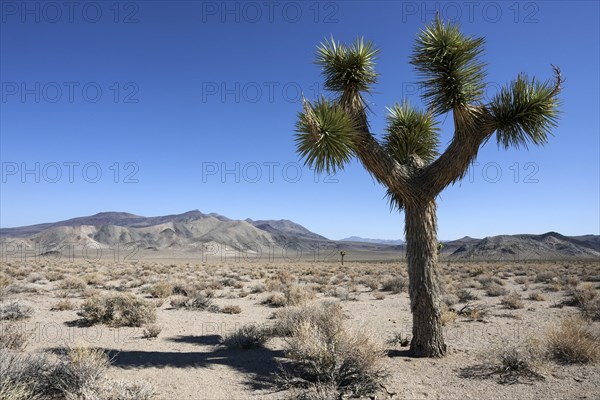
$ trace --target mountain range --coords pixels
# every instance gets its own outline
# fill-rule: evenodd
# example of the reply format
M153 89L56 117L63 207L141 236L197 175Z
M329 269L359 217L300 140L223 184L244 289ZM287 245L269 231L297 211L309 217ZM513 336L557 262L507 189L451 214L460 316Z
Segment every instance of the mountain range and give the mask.
M354 236L338 241L330 240L290 220L234 220L215 213L206 214L196 210L180 214L151 217L146 217L123 212L108 212L56 222L20 227L0 229L0 243L2 247L2 258L24 251L28 253L50 254L62 252L65 247L95 249L113 249L117 247L134 247L147 256L160 258L195 257L199 254L217 257L241 255L258 257L268 255L272 259L280 257L323 259L325 255L335 258L342 249L349 255L346 259L391 259L405 257L405 242L397 240L366 239ZM440 257L457 260L514 260L537 259L600 259L600 235L565 236L555 232L549 232L539 235L530 234L493 236L480 239L468 237L445 242Z
M348 242L373 243L375 244L396 245L401 245L405 243L403 240L399 239L395 240L383 239L376 239L364 238L356 236L350 236L352 237L344 238L339 241Z

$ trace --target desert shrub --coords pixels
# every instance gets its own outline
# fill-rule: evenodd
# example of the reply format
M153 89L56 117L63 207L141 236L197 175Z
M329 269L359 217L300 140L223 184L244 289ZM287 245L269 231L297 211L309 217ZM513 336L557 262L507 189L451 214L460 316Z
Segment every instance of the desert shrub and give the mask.
M520 295L515 291L514 291L509 294L505 296L501 299L501 304L510 309L520 309L524 307L524 303Z
M272 307L284 307L287 303L286 296L282 293L273 293L269 295L262 301L262 304L268 305Z
M245 286L243 282L235 282L233 286L236 289L243 289L244 287Z
M162 331L162 327L160 325L154 324L150 324L145 326L143 331L142 334L143 337L148 339L153 338L157 338L161 331Z
M74 277L69 277L59 282L58 287L59 289L66 290L81 290L85 289L87 285L85 281L80 278Z
M240 309L242 308L237 305L229 305L222 307L220 310L221 313L230 314L240 314L242 310Z
M278 272L266 280L266 287L268 291L282 291L287 286L292 285L295 280L292 274L288 271L276 271Z
M171 306L175 308L184 308L188 310L205 310L213 312L219 311L219 307L213 304L213 301L211 297L207 295L200 292L196 292L192 297L180 296L174 296L170 301Z
M165 299L156 299L154 300L153 301L153 302L156 308L161 308L165 301Z
M224 286L223 285L220 281L216 281L216 280L207 284L207 288L214 290L218 290L223 289Z
M482 288L486 289L490 287L491 286L497 285L501 286L505 284L504 283L500 278L487 274L480 276L477 280L481 285Z
M46 279L51 282L57 281L62 279L64 278L64 274L60 272L56 271L49 271L44 275L46 275Z
M443 326L447 325L448 323L453 322L456 320L458 314L454 311L447 308L449 307L445 306L442 310L440 319Z
M221 281L222 285L225 287L233 287L238 283L237 279L229 277L222 280Z
M538 273L537 274L535 278L535 282L550 283L555 277L556 279L556 275L554 272L550 271L542 271Z
M410 345L410 341L407 336L406 336L401 332L395 332L392 337L386 341L386 344L393 346L399 345L402 347L406 347Z
M577 287L581 282L580 278L577 276L569 276L566 280L566 284L571 287Z
M39 399L39 396L35 396L30 389L29 385L22 383L13 383L9 381L3 380L0 383L0 399L7 400L35 400Z
M573 288L569 291L570 297L565 303L569 305L578 307L582 312L583 316L595 320L600 320L600 297L598 296L598 292L591 284L587 283L579 287Z
M452 293L449 293L442 296L442 301L448 306L452 306L459 302L459 300L460 300L458 296Z
M66 386L85 387L88 382L94 382L101 378L110 364L109 359L102 349L97 349L86 347L75 347L67 350L66 355L66 360L68 363L71 374L72 384Z
M544 376L536 371L537 364L542 360L543 356L538 347L531 343L499 348L494 350L489 353L483 354L485 361L481 364L476 365L460 369L460 376L464 378L480 379L495 378L499 384L529 383L533 381L545 380Z
M570 299L566 302L568 305L575 306L581 308L585 307L586 303L591 302L597 295L597 293L590 284L579 287L576 287L569 290Z
M357 397L371 395L380 388L380 383L385 375L382 364L385 355L382 345L376 342L364 331L352 331L344 329L341 322L337 323L325 322L321 319L312 320L306 319L293 327L290 335L286 340L286 356L294 362L291 366L284 367L283 379L286 385L298 386L300 382L308 382L319 387L324 386L337 393L336 398L352 395Z
M569 317L562 320L558 328L552 328L547 335L547 344L549 353L552 358L558 361L566 363L583 363L596 362L600 360L600 333L596 327L588 321L579 317Z
M30 273L26 280L31 283L34 283L40 281L45 280L45 278L44 274L37 272L34 272Z
M0 303L0 320L19 320L31 317L33 313L33 308L27 303L21 300L13 300Z
M213 301L211 297L202 293L198 293L192 297L188 299L185 308L192 310L208 310L210 311L217 307L213 305Z
M553 292L557 292L561 290L562 290L562 286L560 282L557 281L553 281L547 285L545 289L548 291Z
M250 290L251 293L260 293L265 292L267 288L266 288L265 284L261 283L256 283L258 284L253 285Z
M75 305L68 299L64 299L60 300L52 306L50 310L53 311L62 311L71 310L75 309Z
M171 284L172 286L172 295L190 296L198 290L195 289L185 282L178 280Z
M188 298L187 296L177 295L172 297L169 301L170 305L174 308L178 309L181 308L185 308Z
M83 280L89 285L99 285L104 282L104 277L95 272L90 273L86 274L83 276Z
M539 291L534 291L530 293L529 294L528 298L531 300L536 301L545 301L546 299L544 295Z
M28 293L38 293L39 289L35 286L27 284L23 284L15 282L0 292L0 296L7 293L11 294Z
M88 298L101 295L101 291L95 288L86 287L81 293L82 298ZM107 285L106 289L113 291L122 291L125 289L121 286L111 285ZM65 297L69 297L69 292L65 290Z
M314 299L315 293L311 290L307 288L292 284L284 287L283 293L286 300L285 305L290 306L296 306L301 305L305 303L310 300Z
M368 287L371 291L374 291L378 289L379 287L379 281L372 277L367 277L362 279L358 282Z
M269 331L254 324L248 324L242 326L232 333L226 336L221 339L221 344L232 349L249 349L255 347L259 347L263 345L269 337Z
M488 310L486 306L479 304L468 304L463 307L457 311L454 311L459 315L464 316L473 321L483 321L485 316L488 314Z
M0 378L2 386L16 386L27 385L33 398L66 398L80 393L82 389L94 385L99 378L103 375L108 365L108 360L102 351L78 348L70 350L67 354L57 358L43 353L18 354L5 350L0 350Z
M6 270L6 272L14 278L18 279L22 279L28 276L28 275L31 271L30 267L26 265L21 265Z
M343 301L356 300L356 297L351 296L350 292L346 287L336 286L331 294L335 297Z
M15 400L27 399L106 400L131 400L135 399L146 400L150 399L153 392L148 385L119 383L104 380L104 376L110 363L104 352L98 349L84 348L73 348L56 356L43 353L31 353L27 354L17 353L6 350L0 350L0 398Z
M24 329L18 329L18 327L14 325L2 325L0 328L0 350L4 349L20 351L24 349L27 344L28 339L28 335L24 331Z
M166 281L160 281L153 285L149 288L149 292L152 297L159 298L166 298L172 295L173 291L173 285Z
M376 301L377 300L384 300L386 295L380 292L373 292L372 294Z
M382 291L389 291L395 294L400 293L406 290L408 286L408 282L407 279L401 276L391 278L383 282L382 287Z
M520 284L525 284L527 282L527 278L523 276L518 276L514 279L515 283L522 285Z
M460 289L457 294L459 301L459 302L464 303L470 301L479 299L479 297L471 291L467 289Z
M509 347L500 353L499 358L499 364L496 372L499 376L500 383L517 383L518 381L529 380L544 380L543 376L538 373L534 370L534 366L539 356L531 347L520 348L515 346L513 347Z
M137 327L156 321L156 308L153 303L141 299L131 294L125 294L119 293L103 296L93 296L85 300L79 313L86 324L105 323L114 327L129 326Z
M307 321L314 325L320 326L325 325L329 322L333 328L341 326L345 317L342 307L337 301L322 301L324 302L310 304L298 307L286 307L277 311L274 315L276 320L273 329L275 335L282 336L287 336L291 335L295 326L299 326L300 323Z
M597 297L585 304L581 309L582 311L582 315L586 318L587 318L598 321L600 320L600 297Z
M499 285L493 284L492 284L488 286L486 290L486 294L491 297L495 297L500 296L507 294L507 290L503 287Z
M483 274L485 271L484 267L480 265L479 266L475 266L469 269L469 275L472 276L477 276Z
M458 284L459 289L481 289L482 285L477 281L470 278L460 281Z
M2 291L6 288L13 282L13 278L3 272L0 272L0 291Z

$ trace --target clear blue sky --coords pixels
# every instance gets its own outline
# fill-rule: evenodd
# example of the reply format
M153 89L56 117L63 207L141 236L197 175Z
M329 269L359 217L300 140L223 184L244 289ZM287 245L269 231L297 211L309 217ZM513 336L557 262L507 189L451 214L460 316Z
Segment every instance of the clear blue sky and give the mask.
M475 2L239 2L145 1L116 3L112 1L79 2L71 8L63 3L1 1L0 73L2 82L0 155L2 164L0 226L7 227L54 221L105 211L124 211L148 216L178 213L193 209L219 213L234 219L290 219L332 239L353 235L382 238L403 238L403 215L390 211L381 189L355 161L334 178L318 177L300 163L292 140L301 89L308 98L322 93L319 67L312 63L316 46L329 35L346 42L363 35L381 48L377 69L382 75L371 97L373 132L382 133L385 107L406 98L420 105L415 74L408 62L416 32L434 17L436 3L443 17L457 19L467 34L486 36L489 94L524 71L541 79L551 78L550 64L559 65L566 80L562 96L564 114L547 147L504 151L491 141L482 150L469 178L442 193L438 205L440 238L555 231L570 235L600 233L599 54L599 6L597 1ZM442 144L446 146L453 132L450 117L443 124Z

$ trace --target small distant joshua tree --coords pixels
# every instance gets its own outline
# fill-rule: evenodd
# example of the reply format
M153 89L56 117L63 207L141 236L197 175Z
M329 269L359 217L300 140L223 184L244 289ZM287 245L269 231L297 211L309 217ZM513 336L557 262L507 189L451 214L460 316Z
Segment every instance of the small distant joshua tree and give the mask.
M350 46L327 40L318 47L316 62L322 69L326 89L335 95L334 99L322 98L312 102L305 100L297 124L297 153L318 172L336 173L355 156L375 179L387 188L387 194L392 206L404 211L411 307L413 322L411 349L416 355L438 357L447 353L442 331L437 263L438 255L436 197L448 186L462 179L477 155L479 148L495 134L498 145L504 148L545 144L557 122L561 81L560 70L554 66L554 80L542 82L523 74L507 85L488 103L483 102L485 83L485 63L480 60L485 38L465 36L455 24L443 22L437 18L417 35L410 62L419 74L423 100L427 107L425 111L418 110L405 101L388 108L386 134L379 140L371 133L367 116L369 108L363 96L370 92L378 77L374 62L378 52L372 43L358 39ZM437 151L439 140L438 118L451 112L454 123L454 137L441 156Z
M344 257L346 254L346 252L344 251L340 251L341 258L341 262L342 266L344 262Z

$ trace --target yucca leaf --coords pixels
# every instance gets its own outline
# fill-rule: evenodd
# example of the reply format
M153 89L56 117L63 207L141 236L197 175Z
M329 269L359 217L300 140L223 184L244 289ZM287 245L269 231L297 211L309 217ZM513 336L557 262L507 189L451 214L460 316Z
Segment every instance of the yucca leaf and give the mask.
M350 46L337 42L332 38L321 43L317 50L316 63L321 66L326 89L337 92L352 92L369 91L371 86L376 83L378 74L374 71L375 63L374 61L379 50L375 48L372 42L366 42L361 38L357 38L355 42Z
M552 128L556 127L559 114L558 108L559 104L557 96L560 89L561 78L559 69L555 69L556 77L556 82L547 81L542 83L534 78L530 80L525 74L520 74L517 79L501 89L499 93L494 97L489 106L497 136L498 145L506 148L523 146L527 148L528 144L541 145L547 143Z
M410 106L406 101L402 105L396 104L391 108L388 108L386 134L384 138L385 149L401 164L407 163L411 154L417 155L422 160L426 163L432 162L438 154L437 149L439 142L439 129L436 121L430 113L422 112Z
M340 105L324 98L322 98L313 104L304 99L304 108L299 117L296 128L297 133L295 138L297 151L301 157L305 160L305 164L315 169L318 174L322 172L333 173L343 168L353 155L353 136L355 132L355 122Z
M420 84L423 88L422 97L430 109L436 114L443 114L455 108L478 102L482 97L485 87L485 63L480 61L479 57L483 50L484 39L464 35L455 24L450 23L444 24L438 17L433 23L420 32L416 41L410 63L414 65L421 78Z

